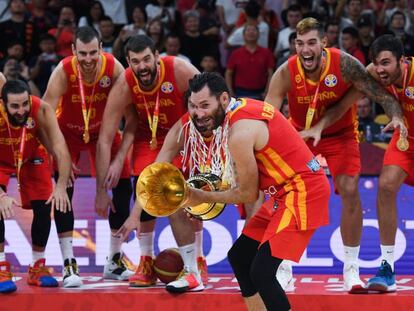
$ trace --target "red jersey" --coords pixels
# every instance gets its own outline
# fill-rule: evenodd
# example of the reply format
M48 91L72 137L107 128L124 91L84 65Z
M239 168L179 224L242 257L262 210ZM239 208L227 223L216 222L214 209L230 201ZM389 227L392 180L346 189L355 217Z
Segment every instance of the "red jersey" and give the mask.
M414 136L414 57L410 57L411 61L407 66L407 76L404 91L403 89L391 86L387 87L387 90L393 95L398 96L397 100L398 100L401 106L404 116L404 120L408 130L409 136ZM396 95L394 92L395 89Z
M305 78L305 74L301 65L299 57L296 55L289 58L288 64L290 75L291 88L288 94L288 98L290 117L292 125L299 131L305 129L307 111L316 93L319 83L318 99L316 103L315 112L311 125L315 125L321 118L324 114L327 108L336 103L343 97L350 87L351 83L345 83L340 72L340 50L333 48L324 48L325 58L325 66L318 83ZM357 127L356 108L354 104L339 120L327 128L322 132L322 136L328 136L346 130L356 131Z
M69 56L62 60L63 64L63 70L65 71L67 79L67 88L66 92L60 99L57 114L59 125L66 139L70 138L84 145L83 136L85 125L82 112L82 106L79 85L79 77L77 67L77 58L74 56ZM90 142L95 142L97 141L105 107L109 92L113 84L113 77L115 62L114 58L111 54L105 53L101 54L102 66L100 72L98 72L97 77L94 83L90 84L83 81L83 85L87 110L91 109L89 123Z
M291 204L286 206L295 215L296 222L300 230L312 229L328 223L328 209L305 204L312 196L317 197L322 195L319 190L321 183L327 183L326 177L318 162L297 132L280 112L275 110L273 106L264 102L250 99L241 99L231 108L230 117L230 127L240 119L261 120L267 122L269 133L269 141L261 150L255 152L255 157L257 162L259 174L259 187L265 194L274 198L276 203L280 200L288 202L291 197Z
M14 127L8 123L8 118L3 105L1 105L0 122L0 170L10 174L16 172L17 163L22 137L23 127ZM35 154L41 144L37 137L38 125L38 121L37 117L41 101L38 97L30 96L31 100L31 109L25 126L26 130L26 136L23 155L23 163L24 163Z
M146 166L154 162L157 155L169 130L181 117L187 111L183 94L178 87L174 72L174 61L175 57L172 56L160 57L160 71L158 83L151 91L143 91L140 87L137 79L131 68L126 69L125 74L125 78L128 84L134 105L138 114L139 122L138 129L135 136L133 157L134 161L134 175L138 175ZM149 112L152 118L156 104L157 96L159 99L159 118L156 135L157 135L158 148L155 150L150 150L150 142L152 135L151 131L149 127L147 112L145 107L147 104Z

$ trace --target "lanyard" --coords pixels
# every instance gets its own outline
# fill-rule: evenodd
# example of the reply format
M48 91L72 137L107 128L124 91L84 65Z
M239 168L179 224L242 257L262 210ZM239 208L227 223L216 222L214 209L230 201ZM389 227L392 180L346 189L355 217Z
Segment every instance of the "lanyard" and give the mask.
M23 125L22 128L20 139L20 144L19 149L17 155L17 160L15 156L16 152L16 151L14 147L13 139L9 122L8 123L8 118L5 114L3 110L4 109L1 109L1 113L3 117L6 121L10 140L11 150L12 148L13 158L14 164L16 168L16 174L18 185L19 190L20 188L20 174L21 168L23 164L23 156L25 148L26 138L27 134L26 125ZM31 107L31 98L29 95L30 105Z
M146 98L144 94L142 94L142 96L144 100L144 104L146 111L149 127L150 131L151 129L151 134L150 149L154 151L157 147L157 138L156 136L159 118L159 112L160 102L159 97L160 89L158 88L157 92L155 105L153 115L151 116L148 104ZM159 67L157 71L158 81L160 78L160 72ZM139 88L139 83L137 79L134 74L136 82Z
M84 128L83 139L86 144L90 141L89 127L89 123L92 107L94 94L95 90L97 74L98 74L98 69L97 69L93 83L94 83L91 95L90 96L89 104L89 108L86 107L86 101L84 87L83 83L83 79L79 62L77 62L78 79L81 101L82 114L84 122Z
M315 114L318 97L320 86L321 79L319 78L316 90L312 100L307 110L306 117L305 125L305 129L309 129L311 126L313 118ZM325 68L325 58L323 58L322 62L321 75L322 75ZM306 85L306 76L304 76L303 81L306 94L308 97L308 93Z

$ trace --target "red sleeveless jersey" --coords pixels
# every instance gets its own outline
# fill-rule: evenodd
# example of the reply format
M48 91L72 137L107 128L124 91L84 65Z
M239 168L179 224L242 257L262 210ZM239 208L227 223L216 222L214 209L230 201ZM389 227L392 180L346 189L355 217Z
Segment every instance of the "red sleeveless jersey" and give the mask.
M21 127L14 127L10 124L10 133L8 128L9 126L7 115L3 105L1 105L0 122L0 170L12 173L16 172L16 167L23 128ZM23 155L23 163L27 161L31 157L32 157L41 144L37 137L38 125L38 121L37 117L41 101L38 97L30 96L31 100L31 109L27 121L25 125L26 129L26 137Z
M269 104L264 102L250 99L240 99L232 108L230 114L230 126L240 119L261 120L267 123L269 132L269 141L260 151L254 151L259 173L259 187L265 194L274 198L277 203L279 199L288 202L292 199L291 206L287 206L295 216L296 222L301 230L315 228L327 223L328 215L324 208L319 209L314 206L310 208L306 203L311 200L312 196L320 197L320 185L327 183L327 179L319 164L303 140L282 114Z
M407 79L406 83L404 90L400 88L395 87L395 90L398 96L398 100L401 106L403 112L404 118L405 123L408 129L409 136L414 136L414 57L410 57L411 62L408 65ZM394 96L395 96L392 85L386 89Z
M140 88L138 81L130 67L125 72L125 77L130 89L132 100L137 111L139 119L139 125L135 141L138 142L142 141L148 144L151 139L151 132L149 126L145 103L147 103L152 118L156 102L157 96L159 96L159 118L157 130L157 140L162 143L168 131L180 118L186 111L186 105L184 102L183 94L178 88L174 72L174 61L175 57L172 56L160 57L160 77L156 86L150 91L145 91Z
M63 64L63 70L65 71L67 79L67 88L66 92L60 99L57 114L59 125L66 139L68 137L83 144L84 122L82 111L82 106L79 86L79 82L77 66L77 60L75 56L69 56L62 60ZM94 83L90 84L83 81L83 85L87 110L92 109L90 114L89 125L89 132L91 141L97 141L99 132L108 95L113 85L113 77L115 62L114 57L110 54L106 53L102 53L102 66Z
M324 48L325 60L325 66L320 78L318 96L315 110L315 114L312 120L312 125L315 125L324 114L327 108L339 101L349 89L351 84L344 81L340 71L340 50L333 48ZM296 55L288 59L288 65L290 76L291 89L288 93L288 99L291 124L299 131L305 129L307 111L315 95L317 89L318 83L305 78L305 74L301 65L299 57ZM333 134L347 130L355 131L357 128L356 105L353 105L339 120L324 130L321 136L329 136Z

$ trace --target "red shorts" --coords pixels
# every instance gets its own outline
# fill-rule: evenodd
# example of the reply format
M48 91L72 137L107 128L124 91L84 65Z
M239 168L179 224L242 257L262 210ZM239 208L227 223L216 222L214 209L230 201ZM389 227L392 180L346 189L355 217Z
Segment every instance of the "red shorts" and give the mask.
M360 174L361 170L361 165L359 143L357 138L357 134L351 131L348 131L343 134L322 138L316 147L313 147L313 140L307 141L307 145L315 156L321 154L326 159L330 173L335 181L335 177L339 175L356 176ZM334 193L338 194L336 188Z
M298 228L294 216L286 207L281 205L272 213L274 201L275 200L271 199L264 203L257 213L254 215L244 228L242 233L247 236L261 243L262 244L268 241L271 249L272 256L278 258L292 260L298 263L309 242L316 229L300 230Z
M77 164L79 160L81 151L88 150L90 161L91 168L91 172L92 176L96 176L96 168L95 164L96 154L96 145L97 141L93 140L86 144L82 141L73 139L69 137L65 137L71 157L73 163ZM111 161L115 157L120 147L122 139L120 133L117 133L114 139L111 149ZM131 174L129 162L127 159L125 159L120 178L130 178Z
M161 148L163 143L164 138L158 140L158 144L155 150L150 150L149 142L145 141L135 141L133 147L132 157L133 161L133 176L139 176L144 169L144 168L153 163L154 163ZM177 168L181 169L182 165L181 161L182 157L178 155L172 162Z
M31 201L38 200L47 200L50 196L53 190L51 176L51 172L49 166L48 156L46 152L43 148L39 148L34 155L23 163L20 173L20 193L22 205L24 209L31 209ZM11 174L16 173L16 170L0 169L0 185L3 185L7 188Z
M403 152L397 149L396 144L399 137L399 132L395 132L387 148L384 156L383 165L392 165L397 166L404 170L408 175L404 183L414 186L414 138L408 136L409 145L409 149Z

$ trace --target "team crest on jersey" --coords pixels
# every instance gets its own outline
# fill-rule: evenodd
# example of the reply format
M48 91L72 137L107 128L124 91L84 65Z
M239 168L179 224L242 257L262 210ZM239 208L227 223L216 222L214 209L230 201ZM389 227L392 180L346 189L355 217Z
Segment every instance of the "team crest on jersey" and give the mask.
M330 74L326 76L324 81L325 85L329 87L333 87L336 86L336 85L338 81L337 82L337 78L334 74Z
M107 76L106 75L102 77L99 82L100 87L105 88L110 86L111 84L111 79Z
M76 81L76 75L72 74L70 76L70 82L72 82L72 83Z
M301 83L302 79L300 75L301 74L297 74L295 77L295 81L297 84Z
M33 118L29 117L28 118L26 122L25 127L28 129L33 129L35 126L35 122Z
M406 88L405 91L405 96L411 99L414 99L414 87L410 86Z
M164 93L168 94L172 92L173 92L174 88L172 83L167 81L168 82L164 82L161 86L161 91Z

